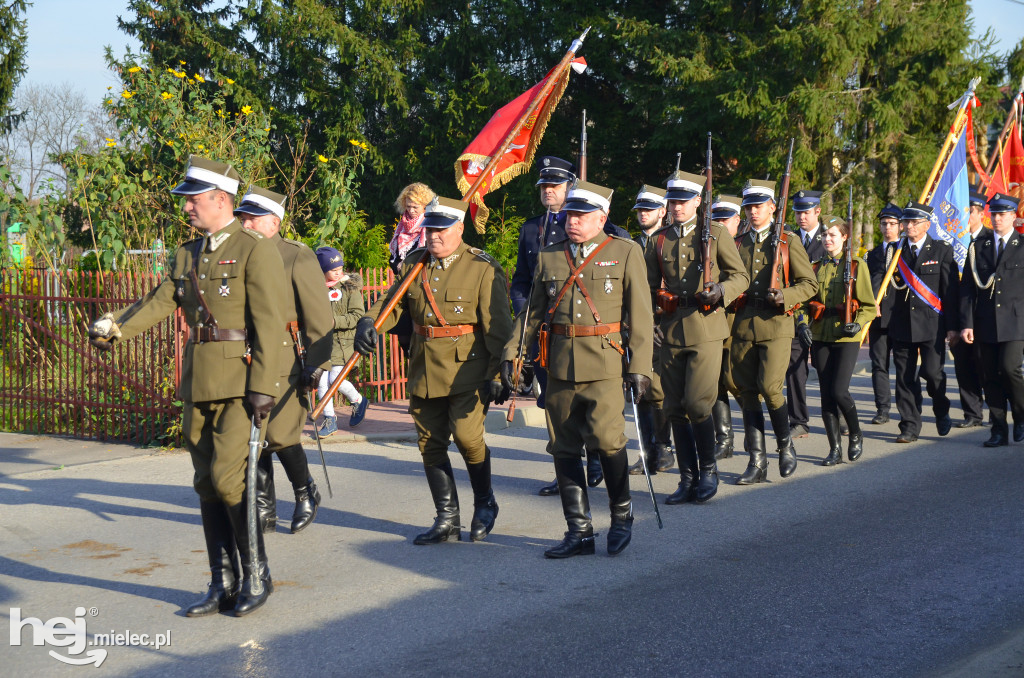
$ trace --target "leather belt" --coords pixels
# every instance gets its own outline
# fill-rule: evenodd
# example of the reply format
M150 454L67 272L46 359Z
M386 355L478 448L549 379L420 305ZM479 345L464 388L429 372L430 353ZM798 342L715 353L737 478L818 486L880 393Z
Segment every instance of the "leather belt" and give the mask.
M244 329L224 329L214 326L202 325L198 325L190 329L190 338L195 344L199 344L211 342L232 341L246 341L248 332Z
M601 336L620 331L621 323L615 322L616 323L589 325L574 325L552 324L551 329L552 333L569 337L597 336Z
M413 322L414 333L424 337L428 340L436 338L449 337L456 337L473 333L478 325L473 324L459 325L433 326L423 326Z

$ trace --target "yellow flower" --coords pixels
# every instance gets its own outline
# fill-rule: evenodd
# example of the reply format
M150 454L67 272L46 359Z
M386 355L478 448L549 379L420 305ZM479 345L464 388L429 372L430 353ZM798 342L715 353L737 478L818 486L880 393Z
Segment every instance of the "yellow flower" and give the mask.
M165 91L161 93L161 98L166 101L167 100L173 98L173 95Z
M175 69L171 68L166 68L167 72L171 74L175 74L176 73Z
M114 147L118 144L115 140L108 138L106 140L106 146L109 147Z
M113 99L107 99L106 102L108 105L113 104Z
M112 89L112 86L107 86L107 88L106 88L108 91Z
M369 146L364 142L361 142L360 144L360 148L361 148L364 150L368 150Z
M195 82L193 79L189 78L190 79L187 79L188 84L195 84Z
M360 142L354 139L350 139L349 141L351 145L358 147L360 146Z
M194 77L196 81L200 83L204 83L206 81L205 80L202 76L197 73L198 74L194 74Z
M317 159L322 163L326 163L328 162L328 158L322 155L318 154Z
M185 61L181 60L179 60L179 64L181 65L185 65L186 63Z
M228 78L226 78L226 83L229 84L233 84L236 82L232 79Z
M177 78L181 79L185 77L186 75L187 74L183 71L175 71L171 70L171 73Z
M242 114L247 115L251 114L253 110L251 106L250 105L246 105L242 107L241 112Z
M265 132L269 132L271 128L269 127L265 128L264 129Z
M225 115L223 109L218 109L217 112L218 117L223 118L221 119L225 118Z
M174 144L173 140L169 140L165 142L166 144L167 145L173 147L174 145Z
M121 93L123 98L128 99L132 98L135 94L135 93L131 91L126 90Z
M202 144L198 144L197 147L200 150L205 150L205 146Z
M139 66L135 66L128 69L129 74L130 73L135 73L139 72L143 69Z

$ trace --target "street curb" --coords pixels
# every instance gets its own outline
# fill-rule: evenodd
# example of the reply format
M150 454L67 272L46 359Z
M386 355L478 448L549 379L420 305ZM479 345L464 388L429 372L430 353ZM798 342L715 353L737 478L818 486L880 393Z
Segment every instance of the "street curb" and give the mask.
M508 429L542 426L546 426L544 410L534 405L523 407L517 407L515 411L511 422L506 422L507 410L503 408L487 412L485 420L485 432L492 433L504 431ZM396 442L417 441L417 434L414 429L362 434L356 431L340 431L321 442L326 445L361 443ZM303 443L315 444L315 437L304 434L301 439Z

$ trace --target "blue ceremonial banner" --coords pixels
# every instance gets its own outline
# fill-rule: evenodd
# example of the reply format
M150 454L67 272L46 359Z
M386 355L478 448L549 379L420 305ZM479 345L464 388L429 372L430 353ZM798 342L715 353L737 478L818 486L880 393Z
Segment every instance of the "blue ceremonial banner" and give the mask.
M958 267L962 272L970 240L968 227L969 209L969 193L967 173L966 133L961 135L939 180L929 204L934 208L929 233L934 239L946 242L952 246Z

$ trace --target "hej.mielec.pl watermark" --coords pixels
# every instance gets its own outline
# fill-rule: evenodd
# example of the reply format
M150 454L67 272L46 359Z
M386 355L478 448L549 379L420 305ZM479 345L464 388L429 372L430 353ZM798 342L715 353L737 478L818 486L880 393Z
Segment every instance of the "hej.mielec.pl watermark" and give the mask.
M75 618L55 617L44 621L35 617L22 617L21 607L10 608L10 643L12 647L21 645L27 628L30 635L32 645L39 646L47 645L64 649L64 654L51 649L48 654L65 664L78 665L94 664L98 668L108 656L104 646L140 646L151 647L158 650L171 644L171 631L154 634L112 630L106 633L95 633L90 636L86 628L86 615L94 617L98 615L98 608L75 607Z

